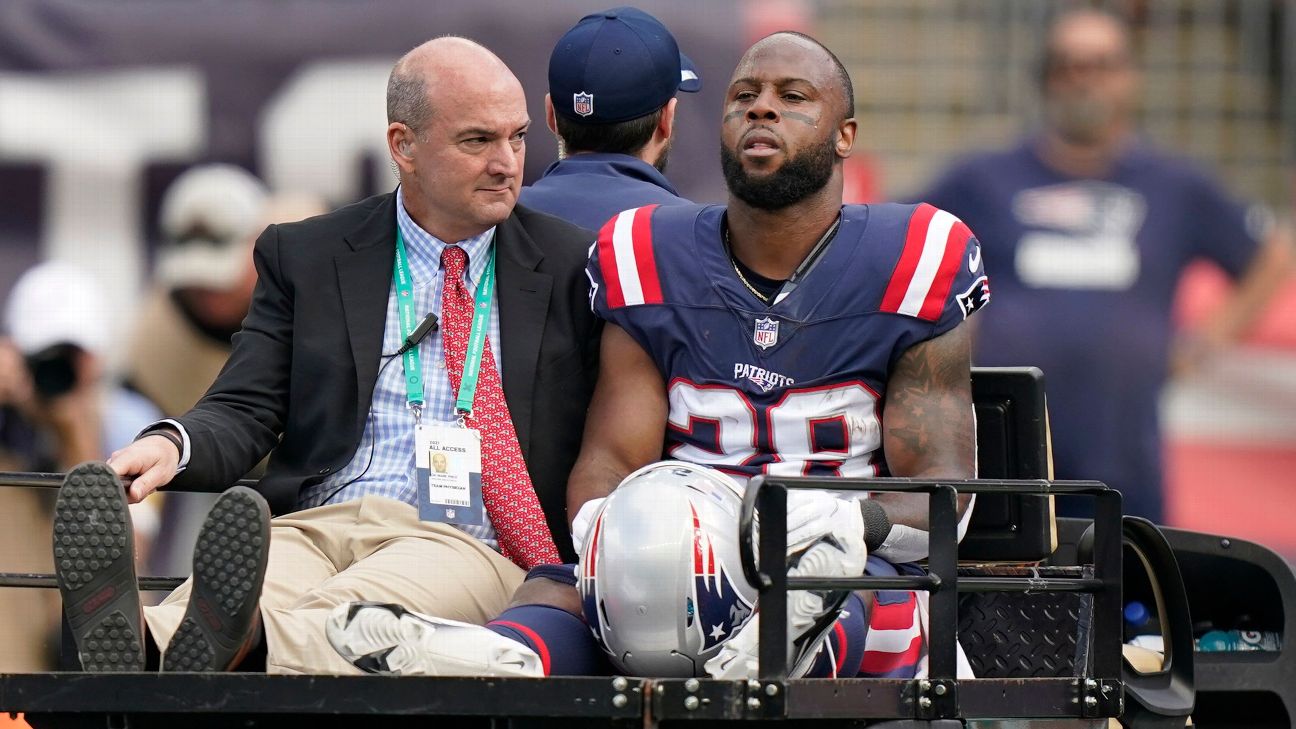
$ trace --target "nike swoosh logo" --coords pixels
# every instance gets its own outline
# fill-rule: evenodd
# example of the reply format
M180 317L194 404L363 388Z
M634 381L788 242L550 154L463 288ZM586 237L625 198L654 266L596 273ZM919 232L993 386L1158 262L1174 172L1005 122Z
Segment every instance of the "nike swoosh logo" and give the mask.
M973 253L969 255L968 264L970 273L975 273L981 267L981 249L978 244Z

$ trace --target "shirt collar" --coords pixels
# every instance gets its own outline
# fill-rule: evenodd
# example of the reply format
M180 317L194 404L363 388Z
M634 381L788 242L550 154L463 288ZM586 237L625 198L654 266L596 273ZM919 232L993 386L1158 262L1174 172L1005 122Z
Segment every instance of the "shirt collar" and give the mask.
M420 227L408 213L403 201L403 188L397 188L397 224L404 239L412 277L417 282L433 281L441 269L440 260L442 253L448 244ZM467 276L469 285L475 288L486 268L495 230L493 226L478 235L453 243L463 249L468 256Z
M676 189L659 170L635 156L611 153L579 153L554 162L545 171L542 177L559 176L569 174L607 174L613 176L621 176L643 180L662 188L674 195L678 196Z

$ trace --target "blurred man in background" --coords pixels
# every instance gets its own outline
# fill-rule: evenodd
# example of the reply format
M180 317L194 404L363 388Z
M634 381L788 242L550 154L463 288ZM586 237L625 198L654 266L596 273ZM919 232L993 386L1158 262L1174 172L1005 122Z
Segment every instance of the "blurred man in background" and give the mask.
M226 164L206 164L188 169L169 186L161 202L159 223L164 240L154 271L155 285L142 304L127 353L127 381L156 404L167 417L179 416L193 406L210 386L230 355L232 339L248 312L257 277L251 251L257 236L267 225L295 221L327 212L324 203L312 195L271 193L260 180L240 167ZM213 497L191 495L168 497L158 501L165 525L151 554L150 569L159 574L185 574L190 568L191 548Z
M687 204L664 175L674 130L677 91L696 92L702 87L693 62L681 53L673 36L656 18L635 8L623 7L585 16L557 42L549 61L549 92L545 98L547 127L559 138L559 160L551 165L538 182L522 190L519 203L595 231L622 210L653 204Z
M131 384L156 403L166 416L177 416L193 406L210 385L229 356L232 335L238 331L250 305L256 279L251 250L257 235L269 224L300 220L327 211L321 200L301 195L271 195L261 181L241 168L221 163L194 167L180 176L168 189L161 205L160 224L166 246L160 251L154 276L156 287L142 305L128 353L128 378Z
M27 455L30 466L63 471L83 461L101 459L131 442L138 431L161 415L145 397L114 382L109 375L107 363L113 338L112 314L103 307L104 297L95 279L87 272L63 262L45 262L25 272L11 293L6 310L6 325L30 385L22 384L23 372L11 373L5 378L18 383L7 389L20 398L12 404L29 419L36 432L35 450Z
M1276 290L1291 265L1288 231L1259 221L1193 166L1149 147L1137 137L1133 121L1141 76L1134 65L1129 28L1114 15L1089 9L1064 12L1049 29L1040 74L1044 113L1043 127L1010 150L975 156L951 168L921 199L956 214L979 233L987 268L995 270L996 311L980 322L975 360L980 365L1038 365L1047 377L1057 478L1096 478L1123 492L1126 512L1162 522L1163 507L1158 395L1168 373L1192 369L1239 337ZM1172 297L1184 266L1199 256L1213 261L1239 282L1231 299L1205 327L1174 340L1171 325Z

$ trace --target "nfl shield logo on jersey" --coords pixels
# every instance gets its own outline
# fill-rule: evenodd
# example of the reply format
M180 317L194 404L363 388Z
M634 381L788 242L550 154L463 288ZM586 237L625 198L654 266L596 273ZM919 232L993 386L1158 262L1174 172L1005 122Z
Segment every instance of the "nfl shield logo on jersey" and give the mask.
M583 92L573 93L573 105L574 113L585 118L593 114L593 95Z
M755 320L754 326L753 341L756 345L763 349L767 349L778 343L779 322L769 317L764 318Z

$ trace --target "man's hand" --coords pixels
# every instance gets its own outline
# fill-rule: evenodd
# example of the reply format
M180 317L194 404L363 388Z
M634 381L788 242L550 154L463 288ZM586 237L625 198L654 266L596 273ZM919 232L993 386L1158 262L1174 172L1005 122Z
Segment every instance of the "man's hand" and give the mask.
M174 443L162 435L148 435L113 453L107 462L128 485L127 492L129 503L137 503L172 480L177 473L180 455Z

